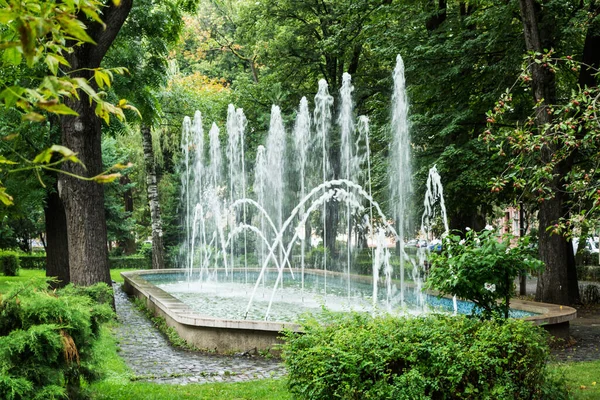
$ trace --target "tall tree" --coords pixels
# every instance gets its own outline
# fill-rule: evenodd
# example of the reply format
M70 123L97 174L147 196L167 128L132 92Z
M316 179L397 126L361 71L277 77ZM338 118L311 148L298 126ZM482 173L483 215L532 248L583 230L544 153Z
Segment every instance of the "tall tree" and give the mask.
M166 85L168 73L167 57L169 50L179 38L183 23L183 12L195 10L196 0L171 0L167 1L145 0L137 0L131 12L132 17L125 25L112 51L108 54L107 61L116 65L126 66L132 75L120 78L121 92L132 86L139 89L127 97L136 104L140 112L141 120L137 127L140 131L144 155L148 202L150 209L152 232L152 268L157 269L164 268L165 254L158 188L159 184L159 172L157 167L152 135L152 128L159 123L161 115L161 105L157 98L157 93Z
M557 100L556 92L557 88L556 71L540 60L555 44L552 40L554 36L553 25L541 4L534 0L519 0L527 49L534 54L534 61L530 65L532 93L537 105L535 121L539 135L548 139L540 147L542 164L549 166L550 177L547 181L551 194L540 203L538 216L540 233L539 242L540 256L546 265L546 269L538 281L536 299L543 301L564 304L572 304L579 301L579 296L573 248L567 236L559 234L556 228L564 219L569 219L574 194L569 187L569 175L573 173L577 159L581 157L576 149L559 158L557 154L564 151L564 147L568 145L569 138L552 139L556 131L552 128ZM600 51L597 46L600 40L597 21L600 7L597 1L590 1L586 8L583 2L578 6L582 10L587 9L588 16L581 58L584 66L580 69L578 83L581 90L597 86L594 74L600 62ZM581 124L581 128L575 135L575 139L583 138L591 133L586 124ZM578 100L574 100L571 105L578 106ZM563 118L559 113L557 117L561 122Z
M577 303L579 296L575 266L570 237L584 233L598 213L600 194L597 190L598 137L600 130L596 115L599 110L595 100L598 95L597 81L594 76L600 64L600 51L592 44L598 41L599 5L597 1L581 2L577 5L559 2L548 8L534 0L520 0L520 13L526 46L529 51L520 78L524 86L532 89L528 95L534 106L534 113L529 118L506 129L502 129L512 112L513 106L526 97L513 101L513 91L507 91L488 114L489 130L484 133L483 140L493 144L499 155L508 157L507 170L493 181L495 192L509 186L524 192L537 203L539 230L539 252L547 267L538 280L536 298L543 301L564 304ZM568 34L568 42L561 39Z
M147 189L147 193L151 216L152 232L152 269L159 269L164 268L164 253L163 232L157 181L156 165L154 153L152 146L152 141L151 128L144 125L141 129L145 163Z
M70 282L81 285L89 285L99 282L111 283L108 263L107 232L104 210L104 188L97 182L74 178L72 174L88 177L96 176L102 172L101 132L102 121L96 114L96 110L86 94L82 94L80 98L71 98L64 102L79 115L66 115L61 118L62 144L74 151L85 166L69 162L63 166L64 173L59 178L59 193L64 204L67 225L70 274ZM66 56L70 66L67 72L73 76L84 78L91 81L94 75L94 69L99 68L103 59L130 12L134 0L122 0L117 5L112 2L106 2L102 15L104 24L87 20L82 15L81 20L85 21L88 33L94 42L75 47L71 53Z

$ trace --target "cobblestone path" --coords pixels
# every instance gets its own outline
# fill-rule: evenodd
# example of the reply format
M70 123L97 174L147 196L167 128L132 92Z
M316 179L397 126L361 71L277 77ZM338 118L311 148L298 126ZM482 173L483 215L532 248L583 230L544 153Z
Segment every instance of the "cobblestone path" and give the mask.
M121 355L138 379L163 383L180 384L214 382L235 382L266 378L278 378L285 375L285 369L281 361L247 356L224 356L183 350L172 347L166 339L139 310L135 309L132 303L122 290L120 285L114 285L116 309L120 323L115 333L119 341Z
M571 345L563 348L553 350L552 353L557 360L569 362L580 361L591 361L600 360L600 318L586 316L584 319L580 317L570 323L570 333L571 339L575 342Z

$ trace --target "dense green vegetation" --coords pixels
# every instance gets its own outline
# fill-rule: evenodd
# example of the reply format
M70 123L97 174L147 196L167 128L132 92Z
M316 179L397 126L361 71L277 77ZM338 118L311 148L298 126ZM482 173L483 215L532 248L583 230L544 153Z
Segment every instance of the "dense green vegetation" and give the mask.
M183 398L226 399L283 399L292 398L292 392L288 391L287 380L263 380L233 384L221 383L194 385L162 385L137 381L118 354L118 344L111 333L115 323L108 323L101 328L91 350L94 355L95 375L98 380L82 386L82 391L94 399L161 399L166 397L176 399ZM595 382L600 371L600 362L571 362L567 363L551 363L546 373L554 379L564 379L574 399L593 399L597 397L600 389ZM37 277L39 283L45 274L42 270L22 270L19 277L8 277L0 276L0 292L4 298L8 293ZM352 341L355 336L347 330L338 332L339 337ZM519 339L530 343L540 333L536 331L533 336L528 335ZM117 281L121 280L119 274L122 270L112 270L112 278ZM329 366L334 367L336 362L340 362L339 357L328 360ZM316 350L311 357L321 357L326 353L323 347L323 354ZM358 335L367 335L367 331L364 327L359 329ZM338 346L336 351L343 351L344 346ZM536 350L544 354L543 346ZM445 335L444 330L434 331ZM327 334L334 334L333 330L329 329ZM512 328L507 329L509 337ZM464 327L473 323L471 320ZM385 325L392 329L391 324ZM311 340L318 340L315 336ZM524 326L520 329L529 329Z
M598 0L419 1L405 0L243 0L231 1L209 0L9 0L0 2L0 214L0 317L10 314L12 321L1 326L0 397L29 397L35 391L45 397L79 391L78 374L89 375L92 339L98 339L98 323L109 315L72 288L52 294L41 284L27 287L30 278L47 274L58 287L70 282L84 286L117 280L122 268L178 266L182 229L180 149L182 119L200 109L206 126L214 123L221 128L220 141L225 144L227 105L243 108L248 120L244 152L251 161L266 138L272 104L280 106L289 140L300 99L305 95L312 108L318 80L325 79L337 103L343 72L352 74L355 114L369 116L373 195L386 212L392 209L386 173L389 166L391 75L398 53L404 57L410 112L414 204L406 222L410 236L417 236L427 169L435 164L441 174L451 228L461 230L447 244L460 248L466 226L478 231L504 213L507 206L518 206L524 214L520 227L536 234L533 245L544 264L535 298L566 305L599 298L597 293L579 293L577 279L594 275L593 269L577 269L570 238L595 236L600 213L598 91L600 59L600 4ZM445 292L460 294L490 306L499 297L507 304L514 275L522 268L503 245L473 246L454 255L483 258L476 268L468 269L474 260L450 261L448 248L435 262L431 284ZM461 359L471 361L455 374L429 376L439 360L411 376L409 388L433 395L442 386L454 392L520 396L505 371L520 372L524 365L510 362L510 356L493 358L497 368L489 370L464 353ZM341 375L336 355L366 331L351 325L349 331L318 328L301 339L312 345L337 333L338 344L320 366L343 381L309 386L330 396L353 396L352 389L376 397L395 387L381 382L405 382L408 377L387 375L387 366L375 365L377 345L360 352L372 356L359 367L379 368L364 388L363 370ZM498 346L523 342L537 362L524 376L538 368L539 381L525 381L523 390L534 397L557 388L545 367L545 349L535 347L539 334L528 330L516 340L508 330L523 328L512 323L492 328L501 333ZM180 397L229 398L247 390L246 398L290 397L282 381L181 388ZM105 362L123 374L90 386L91 391L106 398L164 397L166 389L157 385L129 382L125 370L113 356ZM593 398L598 389L584 369L600 370L597 363L556 367L576 389L576 398ZM309 251L312 259L336 260L341 248L330 230L322 245ZM300 394L317 375L298 364L290 379L292 391ZM333 178L340 178L339 134L336 127L328 152ZM50 349L44 358L23 331L42 337ZM432 331L443 336L474 328L469 322ZM82 360L74 366L72 352L59 358L73 341ZM45 249L45 258L19 255L32 252L34 246ZM435 359L429 352L423 358L408 354L411 364ZM484 383L468 381L474 371L489 378ZM106 334L99 347L111 352L114 346ZM460 269L460 281L449 283L451 268ZM289 194L296 189L293 173L286 177ZM359 261L362 272L369 273L368 254ZM66 306L71 297L87 307ZM456 353L441 345L431 351ZM246 171L252 177L254 165L248 161ZM54 314L44 311L49 304L56 305ZM321 216L315 214L310 222L317 226ZM365 342L379 338L369 334ZM340 111L334 106L332 120Z
M56 398L78 398L83 379L89 381L95 378L95 372L98 368L93 351L93 344L98 336L101 325L111 319L114 314L110 306L112 302L112 290L105 285L101 284L87 288L78 288L68 286L58 291L48 291L46 281L43 279L14 286L4 293L0 302L0 377L0 396L5 399Z
M544 330L520 320L496 321L480 321L466 317L437 315L400 319L387 317L379 318L357 314L335 318L325 325L313 321L304 325L304 334L287 333L283 355L289 375L289 388L297 397L307 399L349 399L353 398L376 399L386 398L405 399L425 398L446 399L464 398L527 399L567 399L567 388L556 378L548 374L549 351Z

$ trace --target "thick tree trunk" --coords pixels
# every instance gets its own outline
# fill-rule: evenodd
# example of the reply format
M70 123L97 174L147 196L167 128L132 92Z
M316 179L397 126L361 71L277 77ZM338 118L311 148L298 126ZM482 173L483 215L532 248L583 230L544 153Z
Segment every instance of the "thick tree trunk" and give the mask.
M99 282L111 283L108 259L107 232L104 208L104 190L101 184L76 178L62 173L59 181L60 195L65 208L68 238L70 277L72 283L80 285L92 285ZM61 120L62 144L75 152L85 167L69 162L62 167L66 173L89 177L102 173L101 131L101 122L95 113L95 104L91 104L87 95L80 93L80 99L68 99L64 102L79 114L76 116L63 116ZM133 0L122 0L118 6L108 1L102 15L105 25L90 21L82 16L83 21L88 24L88 33L95 43L74 46L74 51L67 56L70 66L71 75L87 78L93 87L92 69L99 67L107 51L112 44L131 9Z
M160 207L158 194L157 177L150 128L146 126L141 127L146 172L147 190L149 204L151 213L152 235L152 269L164 269L164 253L162 223L160 213Z
M539 276L535 300L553 303L564 304L571 304L579 300L576 276L573 281L574 262L573 249L562 235L553 234L548 230L564 216L566 196L563 194L562 179L569 170L569 165L563 164L555 168L554 173L555 179L550 183L554 194L553 198L542 202L539 207L538 217L539 223L539 252L541 260L545 263L547 269ZM534 98L538 105L536 113L536 122L539 129L543 129L544 125L551 121L551 117L547 110L548 104L552 104L555 99L555 82L554 75L540 63L534 63L531 67L533 92ZM546 43L542 44L543 38L552 36L539 31L539 24L541 8L534 0L520 0L521 17L523 22L525 43L528 51L542 52ZM555 150L554 145L548 144L541 149L542 162L549 162Z
M68 244L65 209L57 190L56 184L54 190L48 191L46 203L44 210L45 218L46 240L46 277L56 277L58 281L55 287L62 287L70 283L68 249Z
M93 181L87 181L64 174L60 177L60 195L65 206L67 226L70 273L71 283L87 286L100 282L110 283L107 242L107 231L104 207L104 189L102 185ZM63 145L75 152L80 160L85 164L85 168L78 164L66 163L63 168L65 172L88 177L102 173L101 134L101 127L100 122L88 100L84 97L81 101L65 101L69 106L79 113L79 117L67 116L62 118L61 124Z

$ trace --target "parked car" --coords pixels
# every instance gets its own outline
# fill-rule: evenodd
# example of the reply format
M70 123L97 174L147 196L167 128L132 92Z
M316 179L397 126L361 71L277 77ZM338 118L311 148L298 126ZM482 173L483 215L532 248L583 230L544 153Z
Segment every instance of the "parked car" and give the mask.
M419 241L416 239L412 239L407 242L406 241L405 247L410 247L417 248L418 246Z
M432 252L441 252L442 248L442 241L439 239L434 239L429 243L428 249Z

